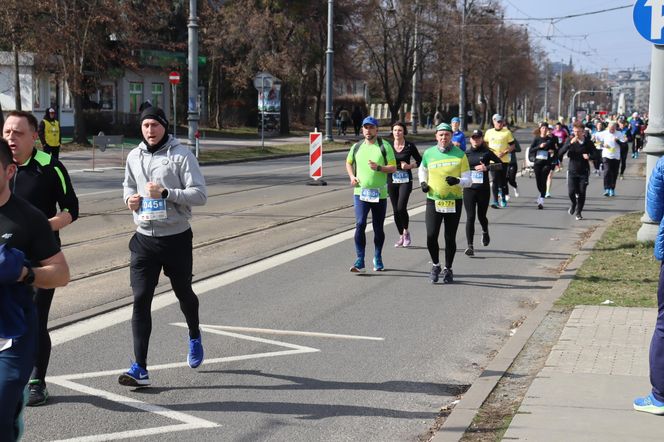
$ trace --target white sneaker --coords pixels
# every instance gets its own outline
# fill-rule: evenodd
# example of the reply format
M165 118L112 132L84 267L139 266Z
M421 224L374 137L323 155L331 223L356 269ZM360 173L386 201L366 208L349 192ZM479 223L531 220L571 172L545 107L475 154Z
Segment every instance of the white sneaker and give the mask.
M519 198L519 193L517 189L515 187L514 191L514 194L515 198Z
M544 198L542 198L541 196L537 198L537 207L540 211L541 210L543 209Z

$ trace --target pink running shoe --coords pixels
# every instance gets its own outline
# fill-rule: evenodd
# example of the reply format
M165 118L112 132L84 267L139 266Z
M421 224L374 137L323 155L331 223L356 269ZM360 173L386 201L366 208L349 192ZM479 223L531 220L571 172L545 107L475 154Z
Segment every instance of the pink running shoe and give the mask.
M409 247L411 244L411 240L410 233L407 231L405 231L403 237L403 247Z
M398 240L394 245L394 247L402 247L404 244L404 235L401 235Z

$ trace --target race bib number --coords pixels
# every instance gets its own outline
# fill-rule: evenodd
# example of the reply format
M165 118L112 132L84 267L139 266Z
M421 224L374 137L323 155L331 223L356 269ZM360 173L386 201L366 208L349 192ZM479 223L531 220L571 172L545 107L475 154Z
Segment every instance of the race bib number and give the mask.
M539 160L547 160L548 158L548 151L544 150L538 150L536 154L536 159Z
M409 177L408 172L400 170L399 171L395 171L392 175L392 182L398 184L404 183L408 183L409 181Z
M161 199L143 198L141 201L141 206L139 212L139 219L143 221L148 221L162 219L167 219L166 203L165 199Z
M456 200L436 200L435 203L435 208L436 212L441 213L455 213L456 211Z
M611 154L614 154L616 152L616 148L614 147L605 147L606 151Z
M379 202L380 193L380 189L369 189L363 188L362 190L361 188L360 200L366 202L375 203Z
M635 135L636 140L637 139L640 139L642 137L640 136L642 135L639 134Z
M471 180L473 184L483 184L484 178L484 173L480 171L472 171L471 174Z

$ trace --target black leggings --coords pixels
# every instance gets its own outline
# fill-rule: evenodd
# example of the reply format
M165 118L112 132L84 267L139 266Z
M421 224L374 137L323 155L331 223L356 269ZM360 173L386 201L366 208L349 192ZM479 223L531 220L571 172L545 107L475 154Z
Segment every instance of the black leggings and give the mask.
M535 176L537 188L540 195L539 196L543 198L545 197L547 190L547 180L549 175L551 171L551 165L547 162L541 161L535 163L533 168Z
M445 267L451 270L456 250L456 235L461 215L463 205L462 200L456 200L456 211L453 213L440 213L435 211L435 201L427 198L425 220L427 236L427 247L433 264L437 264L440 262L439 257L439 249L438 238L440 231L441 225L444 221L445 263Z
M588 176L568 174L568 194L573 207L574 207L577 215L581 214L585 204L586 195L586 191L588 184Z
M162 267L165 274L170 280L172 288L178 300L188 326L190 339L199 337L199 301L192 289L192 233L190 229L179 234L165 237L153 237L135 233L128 246L131 252L130 273L130 281L134 298L132 318L132 328L135 358L137 363L143 367L147 367L147 356L150 336L152 328L151 305L154 293Z
M488 222L487 213L490 200L490 188L488 187L472 188L464 188L463 193L463 204L467 215L466 222L466 236L468 245L472 247L475 230L475 223L476 213L482 228L483 232L488 232Z
M35 364L31 375L31 379L45 380L51 353L51 341L48 329L48 317L55 290L56 289L37 289L35 301L37 313L37 342Z
M623 175L626 168L626 164L627 156L629 152L629 144L627 143L621 143L620 146L620 170L619 174L622 176Z
M393 210L395 223L400 235L402 235L404 230L407 230L409 225L409 215L407 209L409 197L412 191L413 184L411 180L407 183L388 183L388 191Z
M620 164L620 159L615 159L603 158L604 168L604 189L614 189L617 181Z
M506 183L503 190L504 195L509 195L509 189L507 183L515 189L519 188L517 183L516 179L518 168L518 164L515 162L510 162L507 170L506 177Z
M498 192L501 191L505 195L505 189L507 185L507 168L509 164L505 163L502 163L502 167L491 171L493 184L492 187L492 192L494 201L498 201Z

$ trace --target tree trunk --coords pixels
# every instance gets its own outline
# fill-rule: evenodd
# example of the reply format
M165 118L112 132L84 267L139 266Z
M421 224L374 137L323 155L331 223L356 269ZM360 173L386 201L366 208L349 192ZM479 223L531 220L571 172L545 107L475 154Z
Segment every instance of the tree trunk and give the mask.
M19 69L20 69L19 62L19 56L17 44L13 42L14 61L15 73L14 71L15 76L14 80L15 88L15 110L22 111L21 96L21 91Z
M85 118L83 108L83 101L84 95L80 92L75 94L74 95L74 133L73 142L76 143L87 146L91 145L90 144L87 139L85 124Z
M281 100L280 123L280 135L288 135L290 132L290 127L289 114L288 110L290 102L290 89L287 83L283 82L281 89Z

